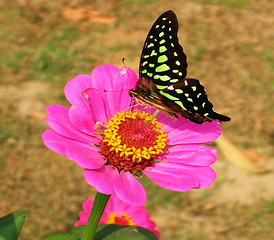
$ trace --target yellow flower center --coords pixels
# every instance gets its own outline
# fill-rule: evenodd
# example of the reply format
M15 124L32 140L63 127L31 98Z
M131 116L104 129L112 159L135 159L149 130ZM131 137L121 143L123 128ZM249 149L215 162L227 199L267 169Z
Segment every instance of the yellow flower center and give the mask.
M131 111L123 112L124 111L118 113L112 118L110 119L103 132L103 139L100 145L101 153L107 160L107 164L113 165L120 171L130 171L134 173L152 165L158 154L163 153L166 146L167 139L167 135L163 129L161 129L161 123L159 123L155 117L150 114L143 111Z
M118 216L117 214L113 212L109 214L109 218L107 220L107 224L112 224L125 225L134 226L135 224L135 223L128 214L124 213L125 212L120 212Z

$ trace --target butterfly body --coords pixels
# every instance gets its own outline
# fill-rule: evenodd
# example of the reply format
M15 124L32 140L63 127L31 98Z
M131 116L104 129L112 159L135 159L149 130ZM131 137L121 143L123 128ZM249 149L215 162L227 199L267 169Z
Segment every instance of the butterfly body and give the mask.
M178 23L177 18L174 12L170 10L162 14L155 22L151 28L145 41L141 56L139 68L139 74L140 78L137 83L136 88L129 91L130 96L134 97L138 103L153 107L158 109L169 116L176 119L180 115L194 122L199 123L216 120L221 121L229 121L230 118L213 111L213 105L209 102L206 94L204 88L197 79L186 78L187 72L187 66L186 56L183 51L182 47L179 43L177 35L178 31Z

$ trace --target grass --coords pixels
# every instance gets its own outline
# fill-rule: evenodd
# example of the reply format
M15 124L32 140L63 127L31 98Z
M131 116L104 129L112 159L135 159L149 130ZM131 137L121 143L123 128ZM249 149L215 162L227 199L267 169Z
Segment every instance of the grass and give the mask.
M9 212L21 208L30 210L21 239L40 239L45 236L59 232L65 232L72 227L83 201L94 196L94 192L83 180L82 171L72 162L61 156L46 149L41 141L41 133L48 128L44 120L39 117L32 117L34 113L43 113L46 106L50 104L60 104L68 106L63 94L63 87L68 80L80 73L90 74L95 65L112 64L122 67L122 58L126 58L126 65L137 71L143 42L149 29L155 18L167 9L173 9L177 14L180 23L179 36L184 49L188 56L188 76L201 79L216 110L232 117L232 122L223 125L224 132L239 148L250 148L269 157L273 155L272 149L274 126L270 124L273 120L273 71L274 61L272 51L273 29L274 23L268 10L274 7L271 1L237 1L233 0L227 1L210 0L184 1L145 1L113 0L107 5L99 1L81 1L81 7L90 6L95 10L116 17L115 23L103 24L89 20L69 21L62 18L60 13L67 1L30 1L26 4L21 1L1 2L0 25L0 72L1 76L0 89L0 141L1 145L0 162L1 173L0 178L0 214L4 215ZM213 188L185 193L178 193L162 189L143 177L142 183L148 191L147 207L162 234L162 239L203 240L201 239L236 240L270 240L273 234L271 214L273 214L273 201L268 199L254 200L251 205L247 203L228 200L218 194L225 184L231 180L231 172L226 172L227 162L223 170L217 172L218 178ZM231 184L231 195L236 186ZM270 191L267 186L263 186L266 192ZM265 176L257 176L259 181ZM223 198L222 202L216 201Z
M199 0L201 3L208 4L216 5L225 6L241 10L241 9L245 8L248 3L248 1L244 0L231 0L227 1L215 0Z

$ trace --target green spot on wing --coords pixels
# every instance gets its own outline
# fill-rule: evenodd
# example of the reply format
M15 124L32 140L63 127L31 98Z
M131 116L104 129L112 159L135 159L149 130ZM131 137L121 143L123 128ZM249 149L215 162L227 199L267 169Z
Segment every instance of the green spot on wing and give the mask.
M193 106L193 108L196 112L198 109L198 107L197 106Z
M162 72L170 70L170 67L168 65L164 64L163 64L159 66L154 70L157 72Z
M148 61L144 61L142 64L142 66L144 66L148 64Z
M173 96L168 93L160 91L160 94L164 96L170 100L177 101L175 100L179 100L179 98Z
M191 87L193 91L196 91L197 87L195 86L193 86Z
M162 55L158 57L157 61L158 63L162 63L168 60L167 56L166 55Z
M150 67L152 68L156 65L151 63L150 62L149 67Z
M154 47L154 43L151 43L147 45L147 49L148 48Z
M159 35L159 37L163 37L164 36L164 32L160 32Z
M175 83L179 81L178 79L174 79L170 80L170 82Z
M175 63L176 65L180 66L181 62L180 64L180 61L177 60Z
M152 57L153 56L157 56L157 54L155 50L153 49L150 55Z
M153 74L148 72L147 74L150 78L151 76L152 78Z
M174 102L182 108L182 109L186 110L186 109L182 102L180 101L176 101Z
M165 52L166 50L167 52L167 48L164 46L160 46L159 51L161 53Z
M163 81L167 81L171 79L169 76L165 75L164 75L159 78Z
M167 86L157 85L156 84L157 89L161 90L167 88Z
M145 68L142 72L141 70L141 73L146 74L147 72L147 70Z
M193 99L191 98L187 98L188 101L193 102Z
M182 94L183 92L183 90L181 89L175 89L175 90L178 94Z
M164 39L163 39L159 42L159 44L163 44L167 41Z

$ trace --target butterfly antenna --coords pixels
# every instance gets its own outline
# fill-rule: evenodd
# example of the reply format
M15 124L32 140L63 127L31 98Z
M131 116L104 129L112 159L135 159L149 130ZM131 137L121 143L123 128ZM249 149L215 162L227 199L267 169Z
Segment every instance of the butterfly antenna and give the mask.
M122 62L125 68L127 68L125 62L125 58L122 58Z
M103 91L108 93L112 92L111 93L115 92L119 92L128 91L131 89L123 89L111 90L105 89Z

